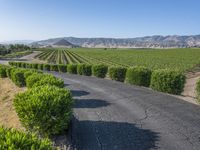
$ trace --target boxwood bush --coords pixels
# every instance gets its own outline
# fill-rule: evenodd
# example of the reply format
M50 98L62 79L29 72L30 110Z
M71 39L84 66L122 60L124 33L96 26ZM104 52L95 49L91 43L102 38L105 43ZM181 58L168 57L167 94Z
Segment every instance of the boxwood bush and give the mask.
M32 74L32 72L30 72L26 74L29 74L29 76L27 76L26 81L26 85L28 88L32 88L35 83L43 79L41 78L44 78L44 75L43 74L35 73Z
M27 70L24 72L24 76L26 80L30 75L31 75L35 73L39 73L38 72L37 70Z
M38 64L34 63L32 63L31 66L31 68L36 69L38 69Z
M19 117L22 124L26 129L39 134L43 136L48 136L61 133L64 130L68 128L69 123L72 113L72 108L73 100L71 94L69 90L63 88L59 88L55 86L45 85L46 86L41 86L30 89L23 93L17 94L14 100L14 103L15 109Z
M25 78L24 76L25 70L19 69L12 69L11 72L11 78L12 80L15 84L16 85L20 87L22 87L26 85Z
M11 67L7 67L6 70L6 76L10 78L11 78L11 72L13 68Z
M46 84L51 85L52 85L62 88L64 87L64 81L62 79L58 78L55 77L55 76L48 74L44 74L41 79L33 84L33 88L34 87L45 85L48 85Z
M50 71L50 65L48 64L44 64L44 70L49 71Z
M64 81L61 79L55 77L55 76L48 74L33 73L33 74L27 77L26 82L27 87L30 88L34 87L48 84L51 85L57 86L58 87L62 87L60 88L64 87Z
M50 65L50 71L58 71L58 65Z
M88 64L78 64L77 67L77 73L80 75L91 76L92 74L92 66Z
M127 68L119 67L110 67L109 70L109 76L112 80L121 81L119 82L124 82L126 74Z
M97 65L93 65L92 68L92 75L100 78L105 78L106 75L108 70L108 66L101 64Z
M61 64L59 65L58 66L58 70L59 72L63 72L63 73L67 72L67 65Z
M75 64L68 64L67 67L67 72L71 74L77 74L77 65Z
M38 64L38 68L39 70L43 70L44 66L43 64Z
M141 67L131 67L133 68L129 68L126 73L126 83L132 84L135 85L149 87L151 78L151 70L147 69L149 68Z
M21 67L22 66L22 62L15 62L17 63L17 67Z
M50 140L46 138L44 139L40 139L34 134L22 132L15 129L0 127L0 149L3 150L53 150L52 144Z
M155 90L172 94L174 94L178 95L182 93L184 87L185 81L185 75L182 73L178 71L171 70L165 69L159 69L161 70L157 70L153 71L151 79L151 88Z
M21 66L22 68L26 68L26 63L25 62L21 62Z
M32 68L32 65L30 63L26 63L26 68Z
M1 65L0 66L0 78L6 78L7 77L6 68L8 67Z

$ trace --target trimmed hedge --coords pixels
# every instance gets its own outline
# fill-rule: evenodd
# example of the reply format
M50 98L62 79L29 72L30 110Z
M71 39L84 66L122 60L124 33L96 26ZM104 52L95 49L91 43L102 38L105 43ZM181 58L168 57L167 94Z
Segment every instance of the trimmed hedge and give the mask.
M141 67L132 67L134 68L129 68L126 73L126 83L132 84L135 85L149 87L151 78L151 70L147 69L149 68Z
M30 76L35 73L35 74L40 72L36 71L38 70L26 70L24 74L25 79L26 79Z
M50 140L46 138L44 139L40 139L34 134L22 132L15 129L0 127L0 149L3 150L53 150L55 149L51 146L53 145Z
M75 64L68 64L67 67L67 72L71 74L77 74L77 65Z
M6 70L6 66L0 65L0 78L6 78L7 76Z
M15 84L16 85L19 87L22 87L26 85L25 78L24 76L25 70L19 69L12 69L11 74L11 78L12 80Z
M58 71L58 65L50 65L50 71Z
M53 85L57 87L63 88L64 86L64 81L62 79L58 78L55 77L55 76L48 74L44 74L46 75L43 75L41 79L33 84L33 87L41 86L44 85L48 85L46 84L50 85Z
M49 71L50 71L50 65L48 64L44 64L44 70Z
M44 85L46 86L41 86L27 90L26 92L17 94L14 100L14 103L15 109L18 115L23 126L30 131L32 131L38 133L43 136L49 136L60 133L64 130L68 128L69 123L72 113L72 108L73 100L70 91L66 89L48 85Z
M178 71L176 71L165 69L159 69L161 70L157 70L153 71L151 79L151 88L155 90L172 94L174 94L178 95L182 93L184 87L185 81L185 75L182 75L184 74Z
M78 64L77 67L77 73L80 75L91 76L92 74L92 66L87 64Z
M32 65L28 63L26 63L26 68L32 68Z
M21 66L22 68L26 68L26 63L25 62L21 62Z
M11 78L11 72L13 68L9 67L6 68L6 73L7 77Z
M105 78L106 75L108 70L108 66L104 65L99 64L101 65L93 65L92 68L92 75L100 78Z
M33 73L33 74L29 76L26 80L26 84L28 88L30 88L38 86L45 85L47 84L56 86L61 88L64 87L64 81L61 79L57 78L54 76L49 74L45 74Z
M34 63L32 63L31 66L32 69L38 69L38 64Z
M119 82L124 82L126 74L127 68L119 67L110 67L109 70L109 76L112 80L121 81Z
M61 65L63 64L59 65L58 66L58 70L59 72L63 72L63 73L67 72L67 65Z
M41 74L36 73L32 74L26 78L26 85L28 88L32 88L35 83L42 79L44 75L42 74Z
M43 70L44 69L44 65L42 64L38 64L38 68L39 70Z

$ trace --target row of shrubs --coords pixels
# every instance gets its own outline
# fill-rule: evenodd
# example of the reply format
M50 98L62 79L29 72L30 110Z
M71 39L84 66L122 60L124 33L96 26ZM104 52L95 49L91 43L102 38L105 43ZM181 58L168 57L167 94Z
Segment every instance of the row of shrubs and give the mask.
M22 62L10 62L10 65L16 66L19 67L19 66L24 67L28 67L32 66L33 69L41 69L41 67L39 68L37 67L43 65L42 70L52 71L67 72L72 74L76 74L90 76L92 75L97 77L104 78L107 76L111 79L114 80L140 86L150 87L155 90L168 93L175 94L181 94L183 90L185 81L185 77L183 73L182 72L166 69L153 70L153 71L147 68L143 67L133 67L129 68L119 67L110 67L103 65L76 64L61 65L39 64L33 64Z
M45 74L42 72L35 70L24 69L12 67L4 66L0 66L0 77L3 78L9 77L16 85L20 87L26 86L29 88L24 93L20 93L15 96L13 104L17 113L21 123L30 134L22 133L8 129L0 128L0 132L13 133L9 136L6 136L3 141L5 143L10 140L11 142L7 145L9 149L17 149L23 147L23 149L37 149L38 144L41 148L38 149L52 149L52 143L42 139L36 140L32 134L33 133L42 137L50 137L54 135L59 134L68 128L71 116L72 116L72 109L73 101L70 90L64 88L64 81L49 74ZM25 135L28 139L22 139ZM1 146L6 146L6 144L0 144ZM14 139L18 137L17 141ZM26 143L28 140L29 144ZM17 147L15 147L17 143Z

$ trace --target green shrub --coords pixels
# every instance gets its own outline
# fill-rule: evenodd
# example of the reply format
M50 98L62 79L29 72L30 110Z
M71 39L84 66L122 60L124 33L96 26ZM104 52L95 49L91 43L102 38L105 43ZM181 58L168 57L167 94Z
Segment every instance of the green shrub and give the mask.
M1 65L0 68L0 78L6 78L7 76L6 70L6 66Z
M24 72L24 76L26 80L30 75L31 75L35 73L38 73L38 71L34 70L27 70Z
M11 74L11 78L12 80L15 84L16 85L20 87L22 87L26 85L25 78L24 76L25 70L19 69L12 69Z
M36 135L29 133L27 133L15 130L15 129L0 127L0 150L53 150L52 144L50 140L45 138L46 139L39 139Z
M32 64L28 63L26 63L26 68L32 68Z
M55 77L55 76L48 74L44 74L46 75L42 75L44 76L38 81L34 83L33 87L41 86L44 85L48 85L46 84L51 85L52 85L62 88L64 87L64 81L62 79L58 78Z
M42 64L38 64L38 68L39 70L43 70L44 69L44 65Z
M68 63L67 68L68 73L73 74L77 74L77 65L75 64L69 64Z
M26 78L26 84L28 88L30 88L34 87L48 84L51 85L57 86L58 87L62 87L60 88L64 87L64 81L61 79L54 77L53 75L47 74L34 73L31 75L27 77L29 78Z
M61 64L62 65L58 65L58 68L59 72L63 72L63 73L67 72L67 65Z
M10 78L11 78L11 72L13 68L9 67L7 67L6 70L6 76Z
M30 72L26 74L28 74L28 75L26 79L26 85L28 88L32 88L35 83L39 81L43 78L44 78L44 75L43 74L35 73L32 74L32 72Z
M58 71L58 65L50 65L50 71Z
M50 71L50 65L49 64L45 64L44 66L44 70L49 71Z
M17 63L17 67L21 67L22 63L23 62L15 62Z
M92 75L93 75L100 78L105 78L106 75L108 70L108 66L103 65L99 64L101 65L93 65L92 68Z
M38 64L34 63L30 66L33 66L30 68L37 69L38 69Z
M92 72L92 68L91 70L92 66L91 65L85 64L78 64L77 67L77 73L80 75L91 76Z
M185 82L185 77L181 72L177 71L170 70L164 69L159 69L161 70L157 70L153 71L151 79L151 88L158 91L174 94L181 94L181 93L183 90Z
M141 67L132 67L134 68L129 68L126 73L126 83L129 83L130 84L142 86L149 87L151 78L151 70L147 69L149 68Z
M11 66L15 66L15 62L9 62L7 63Z
M27 129L34 132L38 133L43 136L48 136L61 133L64 130L68 128L68 126L72 113L72 108L73 100L70 91L66 89L48 85L44 85L46 86L41 86L27 90L26 92L16 95L14 102L15 109L18 115L23 126Z
M124 82L126 74L126 70L128 69L121 67L110 67L109 70L109 76L112 80L121 81L119 82Z
M21 62L21 66L22 68L26 68L26 63L25 62Z

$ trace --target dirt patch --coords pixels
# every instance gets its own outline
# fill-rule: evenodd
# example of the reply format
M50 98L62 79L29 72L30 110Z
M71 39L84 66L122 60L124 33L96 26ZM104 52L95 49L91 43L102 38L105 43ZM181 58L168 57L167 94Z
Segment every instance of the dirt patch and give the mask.
M183 93L182 94L183 97L179 97L182 98L184 100L197 104L196 94L195 90L197 81L200 79L200 72L189 72L186 76L186 81Z
M25 88L20 88L14 85L10 79L6 78L7 79L0 79L0 126L2 125L6 127L11 127L19 129L23 129L21 125L18 117L14 109L13 105L13 101L15 94L25 91Z

